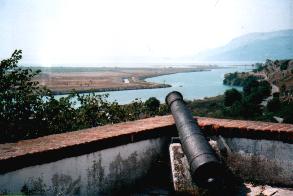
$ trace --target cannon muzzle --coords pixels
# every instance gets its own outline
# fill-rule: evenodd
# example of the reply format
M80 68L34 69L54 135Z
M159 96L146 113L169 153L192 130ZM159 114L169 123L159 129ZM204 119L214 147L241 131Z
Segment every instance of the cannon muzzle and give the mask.
M215 153L195 121L190 111L187 107L185 103L181 94L177 91L173 91L166 96L166 104L170 107L173 117L175 121L181 143L183 151L185 154L189 163L191 176L194 181L199 187L210 188L217 187L222 180L222 165Z

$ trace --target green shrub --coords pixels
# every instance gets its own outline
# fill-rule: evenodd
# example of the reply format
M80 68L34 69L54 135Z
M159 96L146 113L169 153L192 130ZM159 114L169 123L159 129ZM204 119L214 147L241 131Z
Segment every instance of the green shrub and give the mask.
M225 91L224 96L224 105L227 106L232 106L236 101L240 101L242 97L241 93L237 90L233 88L229 90L227 90Z

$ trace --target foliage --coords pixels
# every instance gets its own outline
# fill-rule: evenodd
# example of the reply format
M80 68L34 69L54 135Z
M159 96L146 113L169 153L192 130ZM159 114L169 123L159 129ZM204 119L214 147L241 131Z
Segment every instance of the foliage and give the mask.
M262 71L265 67L265 65L264 67L262 63L257 63L253 66L257 67L254 69L253 70L254 73Z
M145 101L145 106L148 112L149 111L150 113L154 113L152 112L156 113L158 110L160 106L160 101L154 97L150 97L149 99Z
M115 123L120 122L120 121L125 119L122 108L120 108L117 102L108 102L107 99L108 95L96 95L92 93L88 95L77 95L80 106L76 109L75 110L77 113L77 123L80 124L79 128L92 127L104 125L110 123Z
M250 94L254 91L255 91L258 86L259 83L258 83L257 79L249 77L250 78L247 78L243 84L243 91L245 95L249 95Z
M233 118L248 119L252 119L250 120L261 118L263 110L260 104L266 98L271 95L271 86L268 82L263 80L259 81L254 77L247 77L242 81L243 87L243 92L241 97L241 93L233 89L225 91L225 95L224 104L226 107L222 109L224 117Z
M224 105L223 104L224 100L224 96L222 95L218 95L220 96L206 98L201 100L199 100L187 101L188 107L191 108L192 113L197 116L203 116L214 117L219 118L224 117L223 112Z
M282 71L287 69L289 64L289 61L291 60L284 60L280 62L280 70Z
M47 102L43 103L43 110L40 112L43 112L42 117L43 115L43 122L44 122L43 126L44 130L45 134L50 133L48 134L55 133L60 133L66 130L75 130L80 127L78 126L77 125L77 113L73 107L72 108L72 104L70 100L73 95L67 97L63 97L58 100L57 100L52 96L49 97Z
M19 138L24 139L22 138L30 137L36 134L40 129L42 120L42 116L38 115L38 111L42 110L42 102L43 104L42 96L47 95L47 90L38 86L38 82L34 81L33 79L40 71L33 71L30 69L17 67L18 61L22 58L22 54L21 50L16 50L9 59L2 60L0 66L0 117L1 137L0 141L4 138L8 137L12 139Z
M280 92L283 94L285 94L286 90L286 85L284 84L282 84L280 88Z
M279 99L280 98L276 98L274 97L273 99L268 101L267 106L267 111L270 112L276 112L280 109L281 105L281 103Z
M281 108L281 113L280 111L282 118L283 116L284 120L283 122L285 123L289 123L293 124L293 104L292 102L290 103L284 103L282 107Z
M244 82L243 91L245 96L249 97L249 100L256 104L259 104L261 101L271 95L271 86L267 81L263 80L264 81L259 81L255 79L251 78L246 78L248 79Z
M226 91L222 100L218 100L218 103L215 103L213 98L210 98L204 101L203 107L201 107L202 101L198 100L193 101L190 105L194 114L203 116L227 118L236 119L244 119L266 121L276 122L275 117L279 117L284 119L283 123L293 123L293 103L291 99L284 99L284 95L288 94L289 91L284 83L282 84L280 89L281 93L273 93L273 99L268 100L267 104L262 103L265 99L271 95L271 86L269 82L253 76L244 77L243 73L239 73L235 72L237 73L225 74L226 84L234 83L240 83L243 87L242 97L240 99L236 99L232 92L236 93L230 89ZM275 65L277 66L288 65L289 60L285 60L275 61L267 60L264 65L260 64L256 65L259 67L254 71L256 72L264 70L266 71L268 70L268 66ZM217 107L211 107L211 105L215 106Z
M231 88L233 89L227 90L225 91L224 96L224 105L227 106L232 106L236 101L240 101L242 97L241 93L237 90L235 88Z
M223 84L227 85L238 86L244 86L246 81L252 80L256 80L261 79L261 78L251 75L245 72L239 73L240 72L236 72L232 73L229 73L224 76Z

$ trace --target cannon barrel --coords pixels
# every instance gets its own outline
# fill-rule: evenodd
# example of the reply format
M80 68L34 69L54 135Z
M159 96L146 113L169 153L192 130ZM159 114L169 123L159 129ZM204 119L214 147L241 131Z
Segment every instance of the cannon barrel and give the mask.
M190 168L190 172L193 180L199 187L210 188L217 186L222 179L221 175L222 173L222 165L205 137L195 121L190 111L183 100L183 96L177 91L173 91L166 96L166 104L170 107L173 117L175 121L181 143L183 151L185 154L189 163Z

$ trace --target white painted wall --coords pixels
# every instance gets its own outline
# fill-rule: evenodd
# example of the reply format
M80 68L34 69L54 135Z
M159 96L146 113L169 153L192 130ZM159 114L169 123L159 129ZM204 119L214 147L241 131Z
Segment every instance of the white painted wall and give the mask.
M27 185L28 189L40 193L50 195L73 195L78 193L81 195L95 195L118 191L128 186L134 185L137 180L144 176L151 166L152 163L167 150L168 142L168 138L163 137L161 138L145 140L99 151L81 156L63 159L55 162L28 167L0 175L0 193L19 193L23 186ZM293 145L279 141L261 140L256 140L241 138L223 138L226 144L226 148L220 140L217 141L222 152L226 149L227 147L231 150L226 157L227 164L231 167L233 171L238 173L245 179L253 179L266 184L274 184L293 185Z
M254 179L260 182L271 184L280 184L292 186L293 184L293 144L285 143L281 141L265 140L257 140L242 138L224 138L224 140L232 152L228 152L227 161L228 165L232 167L234 171L241 174L244 179ZM221 140L218 140L219 143L222 151L225 148Z
M74 195L78 189L80 195L94 195L106 193L110 191L118 191L119 188L122 188L126 185L134 184L137 179L144 176L149 169L152 163L162 154L162 150L167 148L166 138L159 138L155 139L145 140L99 151L81 156L63 159L55 162L29 167L15 171L0 175L0 193L6 191L9 193L19 193L25 183L30 189L40 189L34 192L51 195L63 194L68 195Z

